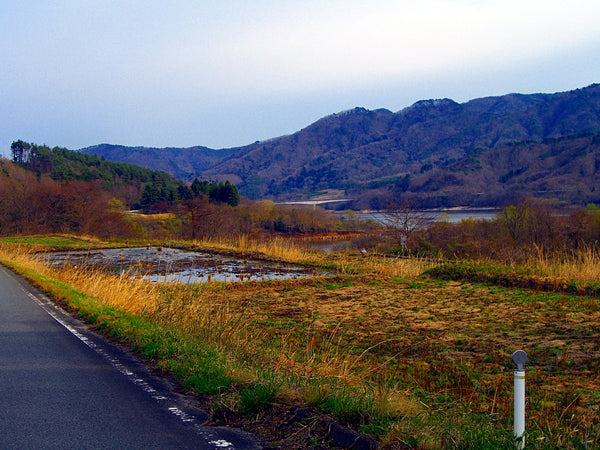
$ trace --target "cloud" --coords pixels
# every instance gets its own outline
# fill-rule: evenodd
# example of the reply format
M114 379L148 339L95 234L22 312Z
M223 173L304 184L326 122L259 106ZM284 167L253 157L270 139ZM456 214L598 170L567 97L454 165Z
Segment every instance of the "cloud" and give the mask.
M541 55L562 51L587 40L597 38L597 21L600 16L600 4L591 7L588 2L572 2L567 9L564 2L556 1L541 2L511 1L500 2L428 1L417 2L369 2L367 8L365 2L327 2L325 8L310 1L305 8L292 8L254 16L249 21L250 25L242 27L210 48L198 44L186 53L188 73L195 72L212 85L228 89L235 95L252 90L279 90L284 91L339 84L361 83L371 79L421 75L468 66L483 69L497 64L518 63ZM585 3L585 10L577 8Z
M91 145L102 141L148 145L237 145L293 131L312 119L353 106L400 108L415 100L437 96L464 99L507 92L565 90L595 82L598 70L600 3L583 0L500 0L379 0L305 0L301 1L235 0L225 2L181 0L177 2L130 0L115 2L91 0L21 1L0 4L0 50L4 58L0 73L3 130L0 142L5 148L15 138L73 147Z

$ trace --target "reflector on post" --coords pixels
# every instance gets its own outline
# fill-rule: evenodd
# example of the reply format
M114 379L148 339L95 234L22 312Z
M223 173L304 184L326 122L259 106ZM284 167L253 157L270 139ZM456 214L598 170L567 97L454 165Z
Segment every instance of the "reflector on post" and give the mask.
M514 434L516 442L516 447L519 449L523 449L525 445L525 438L524 434L525 430L525 363L527 360L527 356L525 352L521 350L516 350L512 356L512 360L516 366L514 373Z

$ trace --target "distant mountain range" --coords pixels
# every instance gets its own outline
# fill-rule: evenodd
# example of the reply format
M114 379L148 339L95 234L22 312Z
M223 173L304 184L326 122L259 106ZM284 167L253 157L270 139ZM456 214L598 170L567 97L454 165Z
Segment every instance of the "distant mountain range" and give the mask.
M506 204L524 196L552 198L570 204L600 203L600 83L585 88L555 94L509 95L477 99L460 104L448 99L420 101L395 113L385 109L371 110L358 108L330 115L293 134L234 148L216 150L203 147L158 149L104 144L79 150L113 161L126 162L165 171L183 180L202 179L228 180L237 185L241 194L255 199L298 200L325 194L352 199L352 203L343 207L379 209L389 202L412 196L422 207L495 206Z

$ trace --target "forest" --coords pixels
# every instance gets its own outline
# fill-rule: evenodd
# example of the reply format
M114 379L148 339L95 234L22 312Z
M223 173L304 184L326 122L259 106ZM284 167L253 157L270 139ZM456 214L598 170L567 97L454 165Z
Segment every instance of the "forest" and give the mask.
M131 164L110 162L98 157L56 147L52 149L44 145L38 145L18 140L11 145L12 161L0 159L0 186L2 211L0 221L0 234L46 233L61 232L95 234L102 236L120 235L130 237L139 234L147 236L145 229L131 212L129 218L125 212L139 210L145 214L160 213L214 215L222 204L231 207L239 205L240 197L236 187L227 181L220 182L195 179L191 184L187 185L164 172L139 167Z
M315 232L333 229L333 219L321 212L283 207L272 202L251 202L241 198L235 186L228 181L222 182L194 179L192 183L186 184L161 171L152 170L125 163L113 163L97 157L60 148L15 141L11 147L12 160L0 159L0 235L52 233L72 233L94 235L99 237L146 238L194 238L228 236L265 231L284 232Z

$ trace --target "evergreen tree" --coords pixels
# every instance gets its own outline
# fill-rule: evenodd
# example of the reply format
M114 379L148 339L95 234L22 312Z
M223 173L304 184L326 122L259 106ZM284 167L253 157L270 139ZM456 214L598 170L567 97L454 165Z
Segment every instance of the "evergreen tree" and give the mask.
M184 201L193 199L194 195L192 189L189 187L185 185L181 185L177 187L177 192L179 200Z
M145 185L145 186L141 196L140 205L143 212L147 213L151 212L154 206L160 202L160 193L157 187L154 183L149 183Z

